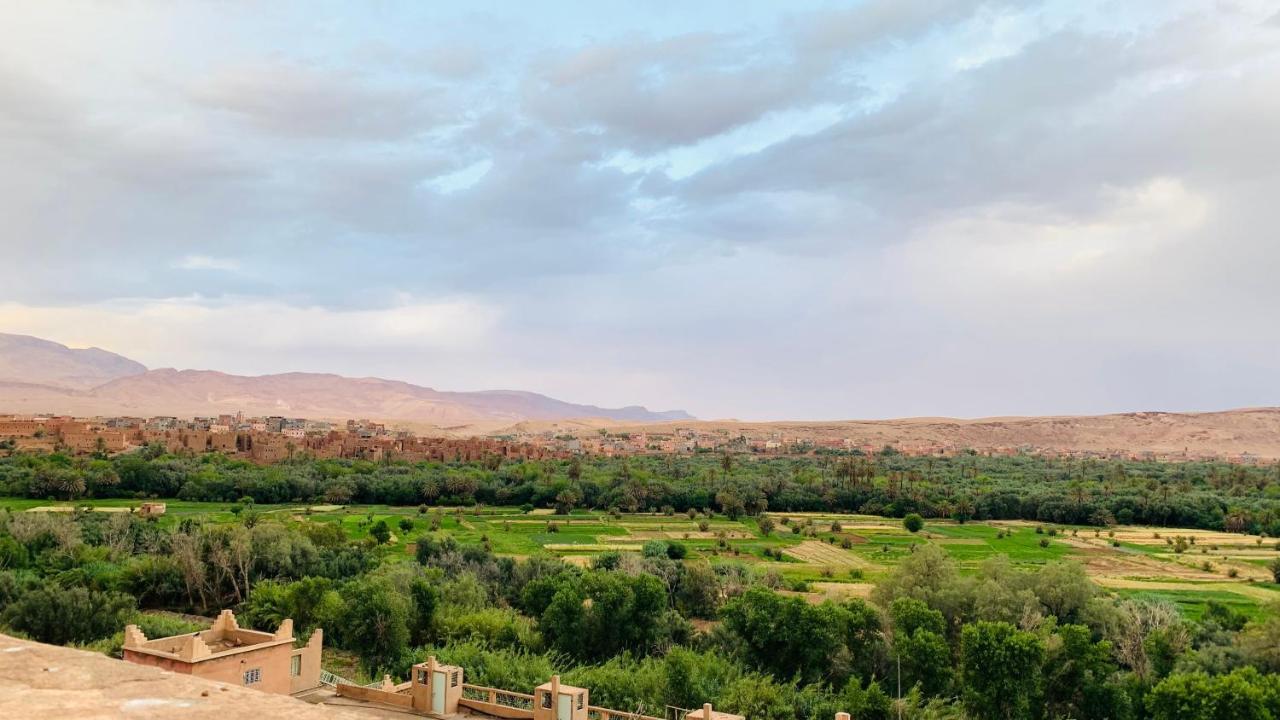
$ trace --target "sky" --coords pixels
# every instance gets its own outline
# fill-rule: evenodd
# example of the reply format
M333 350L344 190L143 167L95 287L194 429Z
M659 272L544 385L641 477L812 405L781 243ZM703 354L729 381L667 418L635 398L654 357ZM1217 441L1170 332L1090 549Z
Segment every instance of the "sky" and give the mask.
M213 369L250 375L301 370L394 378L448 390L518 388L577 402L686 410L701 418L814 419L1086 413L1280 406L1280 4L1249 0L1072 0L1065 2L946 0L618 2L53 2L0 4L0 329L79 346L101 346L155 367Z

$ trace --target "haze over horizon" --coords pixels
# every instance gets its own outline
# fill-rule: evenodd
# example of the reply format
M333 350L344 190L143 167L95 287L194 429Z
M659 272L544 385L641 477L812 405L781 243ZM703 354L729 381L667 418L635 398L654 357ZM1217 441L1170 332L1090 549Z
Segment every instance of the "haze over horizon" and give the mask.
M1141 410L1191 411L1278 405L1280 246L1273 237L1280 211L1280 13L1272 2L981 2L968 0L820 2L787 3L540 4L387 2L352 10L337 4L24 4L5 9L0 53L0 331L109 350L148 365L255 375L300 371L383 377L446 390L512 388L593 405L684 409L698 417L755 420L1084 414Z

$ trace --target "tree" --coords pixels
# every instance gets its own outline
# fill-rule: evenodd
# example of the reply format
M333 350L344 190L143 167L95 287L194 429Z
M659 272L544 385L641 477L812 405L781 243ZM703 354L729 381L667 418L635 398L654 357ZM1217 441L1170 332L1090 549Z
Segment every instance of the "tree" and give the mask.
M744 502L737 492L730 488L725 488L717 493L715 497L717 503L725 514L732 520L736 520L745 512L746 507Z
M551 646L566 655L585 660L604 660L625 650L646 651L653 649L668 631L667 592L659 578L648 574L632 576L606 571L592 571L579 575L566 574L534 580L526 586L523 599L527 609L539 615L539 628Z
M1045 650L1039 639L1031 633L1020 631L1011 624L1000 622L977 622L965 626L961 633L961 676L963 688L962 699L966 711L977 720L1014 720L1037 717L1040 691L1040 669L1044 659Z
M923 518L918 513L910 513L905 516L903 520L903 527L912 533L919 532L924 526Z
M410 596L412 604L409 626L412 644L419 646L435 641L435 616L439 601L439 591L423 578L414 578L410 585Z
M398 526L403 533L408 533L413 530L415 524L412 518L408 517L403 517L398 521Z
M390 540L391 532L385 520L379 520L372 525L369 531L370 536L374 538L378 544L385 544Z
M950 685L952 676L951 661L951 652L944 635L921 628L909 633L894 634L893 654L900 664L903 686L907 688L918 686L926 696L936 696L944 694Z
M1065 625L1060 627L1045 664L1045 704L1048 717L1069 717L1084 720L1103 720L1128 717L1130 713L1129 698L1122 688L1109 681L1116 669L1110 642L1104 641L1094 642L1087 627L1080 625Z
M11 569L20 569L26 567L31 558L25 546L8 536L0 536L0 570Z
M941 612L947 620L949 629L958 627L960 622L967 617L972 603L965 592L953 559L938 545L930 543L919 547L900 562L894 571L877 585L872 594L873 599L883 606L900 597L914 598Z
M403 598L384 582L363 580L351 582L344 590L343 596L347 598L347 605L339 621L340 640L343 645L359 655L363 666L370 675L396 664L407 650L410 637L408 625L409 608Z
M712 652L698 652L681 647L674 647L662 658L662 677L666 695L665 702L676 707L694 707L712 698L721 698L726 686L742 675L742 670L736 662L720 653Z
M798 676L807 681L816 681L823 678L845 680L854 662L873 655L868 645L879 642L879 621L872 609L864 603L838 605L828 601L816 606L796 597L785 597L757 585L728 603L722 611L724 626L746 650L747 659L754 665L779 677Z
M1268 569L1272 572L1275 583L1280 583L1280 558L1274 558L1268 565Z
M941 635L946 633L946 622L942 613L932 609L925 603L917 599L904 597L893 600L890 606L890 615L895 634L910 634L921 629Z
M1154 686L1145 699L1153 720L1272 720L1275 710L1280 710L1280 675L1263 676L1255 668L1249 667L1214 677L1203 673L1174 674Z
M717 576L712 566L704 561L692 563L686 566L680 578L675 602L682 615L687 617L714 618L719 607L720 595L720 588Z
M760 515L757 519L757 524L762 535L767 537L771 534L775 527L773 519L766 515Z
M1097 586L1090 580L1081 564L1071 561L1049 562L1036 574L1032 590L1049 613L1064 623L1076 621L1085 606L1097 593Z
M921 601L908 598L900 598L893 601L890 609L893 631L893 656L900 663L904 688L919 686L924 695L935 696L945 692L951 681L951 653L945 637L946 623L944 616Z

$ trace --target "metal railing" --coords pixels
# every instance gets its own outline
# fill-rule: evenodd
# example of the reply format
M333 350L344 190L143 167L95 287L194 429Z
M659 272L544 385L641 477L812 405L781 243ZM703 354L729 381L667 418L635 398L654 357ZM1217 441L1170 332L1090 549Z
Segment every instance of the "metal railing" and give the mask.
M344 678L321 668L319 679L322 684L332 687L336 686L339 683L351 685L356 684Z

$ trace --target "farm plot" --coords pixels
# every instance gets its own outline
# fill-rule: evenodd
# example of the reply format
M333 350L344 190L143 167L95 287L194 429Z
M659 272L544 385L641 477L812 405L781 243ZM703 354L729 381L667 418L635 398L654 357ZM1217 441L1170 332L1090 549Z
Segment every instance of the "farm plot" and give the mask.
M781 551L786 555L807 564L837 568L860 568L873 567L871 563L837 547L820 541L805 541L797 545L785 548Z

